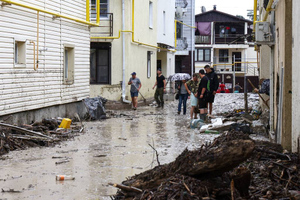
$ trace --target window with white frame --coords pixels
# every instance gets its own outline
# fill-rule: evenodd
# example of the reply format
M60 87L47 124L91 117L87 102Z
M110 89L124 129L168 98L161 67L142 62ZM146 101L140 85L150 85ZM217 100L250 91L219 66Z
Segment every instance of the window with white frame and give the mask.
M195 61L204 62L210 62L211 60L211 50L209 49L204 49L198 48L200 49L195 49Z
M69 45L65 45L64 48L64 83L67 84L73 84L74 82L74 65L75 67L74 58L75 57L74 55L75 53L74 46Z
M149 28L151 28L152 30L153 26L153 2L149 1Z
M19 41L15 40L14 53L14 62L16 67L21 66L25 66L26 62L26 41Z
M229 54L228 49L219 49L219 62L228 62L229 60Z
M147 78L150 78L151 76L151 56L153 52L151 51L147 51Z
M100 0L100 18L108 18L108 13L107 15L108 11L109 5L109 0ZM96 4L97 0L91 0L91 18L92 20L96 20L97 8Z

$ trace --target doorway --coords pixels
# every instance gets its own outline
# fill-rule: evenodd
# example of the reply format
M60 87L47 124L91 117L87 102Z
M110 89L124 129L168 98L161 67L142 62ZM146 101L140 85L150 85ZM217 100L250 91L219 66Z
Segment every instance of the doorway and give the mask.
M232 52L232 62L233 66L232 67L232 71L241 71L241 69L242 63L241 65L242 57L241 52Z

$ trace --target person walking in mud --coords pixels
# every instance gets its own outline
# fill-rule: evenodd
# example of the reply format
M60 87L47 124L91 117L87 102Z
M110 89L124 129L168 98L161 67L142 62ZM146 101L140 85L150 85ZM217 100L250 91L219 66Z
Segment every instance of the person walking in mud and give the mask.
M199 85L199 81L198 76L197 74L193 74L193 78L187 82L185 83L185 87L189 95L190 95L191 105L190 116L192 120L194 114L194 119L197 119L197 112L195 112L195 110L198 106L198 101L197 94Z
M131 74L132 76L129 80L128 85L131 85L130 94L131 92L132 105L134 110L138 109L137 108L138 103L138 99L137 101L139 91L142 85L140 79L136 77L136 72L134 72Z
M219 82L217 74L214 71L209 65L205 65L204 70L205 68L206 74L207 79L208 78L207 96L207 100L209 109L209 113L210 117L212 115L213 105L214 99L219 86Z
M178 114L182 113L181 112L181 108L183 103L183 115L187 114L186 113L186 104L188 97L188 92L186 88L186 80L182 80L180 85L178 86L178 90L180 90L179 100L178 107Z
M201 79L199 84L197 93L197 97L199 101L198 106L199 104L200 118L204 121L205 121L207 116L207 107L208 101L207 103L208 92L207 88L208 84L208 80L209 81L203 69L202 69L200 70L199 71L199 75Z
M164 105L164 101L163 97L164 93L166 90L166 82L165 78L162 74L160 67L157 71L157 75L155 85L154 83L153 89L154 89L156 85L156 89L154 97L158 105L157 107L162 107L163 109Z

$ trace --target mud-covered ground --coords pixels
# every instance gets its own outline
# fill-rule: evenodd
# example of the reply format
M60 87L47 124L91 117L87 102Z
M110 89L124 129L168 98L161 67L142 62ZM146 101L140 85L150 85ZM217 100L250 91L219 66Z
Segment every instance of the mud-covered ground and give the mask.
M136 111L131 110L123 111L110 111L108 115L112 118L103 121L89 122L85 122L85 133L69 141L60 144L53 147L31 148L27 150L15 151L0 157L0 189L7 191L11 189L18 192L0 192L0 199L110 199L110 195L116 194L116 189L108 185L109 182L120 183L128 177L141 172L152 168L157 165L155 153L149 144L153 146L157 151L159 155L159 160L161 164L169 163L175 159L185 148L194 149L212 140L219 135L213 134L200 134L198 130L189 129L189 114L185 115L177 115L177 101L173 102L166 102L165 109L159 109L151 106L141 107ZM216 98L215 109L213 114L232 111L234 109L238 109L243 108L244 103L243 98L243 94L217 94ZM64 174L75 176L75 180L65 181L56 181L55 176ZM257 95L249 95L249 106L257 108L258 103L258 99ZM70 162L59 164L54 163L65 158ZM62 157L57 159L52 157Z

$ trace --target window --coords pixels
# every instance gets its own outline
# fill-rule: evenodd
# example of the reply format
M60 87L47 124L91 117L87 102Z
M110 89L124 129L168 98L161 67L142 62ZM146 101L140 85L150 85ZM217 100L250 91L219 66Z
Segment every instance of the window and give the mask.
M181 39L182 38L182 34L183 26L180 22L176 22L176 31L177 39Z
M153 52L151 51L147 51L147 78L150 78L151 76L151 56Z
M15 66L24 66L25 68L26 60L26 41L15 41L14 52L14 60Z
M151 28L152 30L153 26L153 2L149 1L149 28Z
M228 57L229 59L228 53L228 49L220 49L219 52L219 62L228 62Z
M164 10L163 13L163 34L164 36L166 32L166 28L165 30L166 26L166 14Z
M64 83L67 84L73 84L74 82L74 51L74 46L69 45L65 45L64 50Z
M111 50L111 43L97 43L93 42L92 44L91 42L90 61L90 84L110 84L111 78Z
M100 18L108 18L108 15L105 13L108 13L109 0L100 0ZM96 20L97 9L96 4L96 0L91 0L91 18L92 20Z
M211 60L211 50L209 49L196 49L195 52L195 61L206 62L210 62Z

